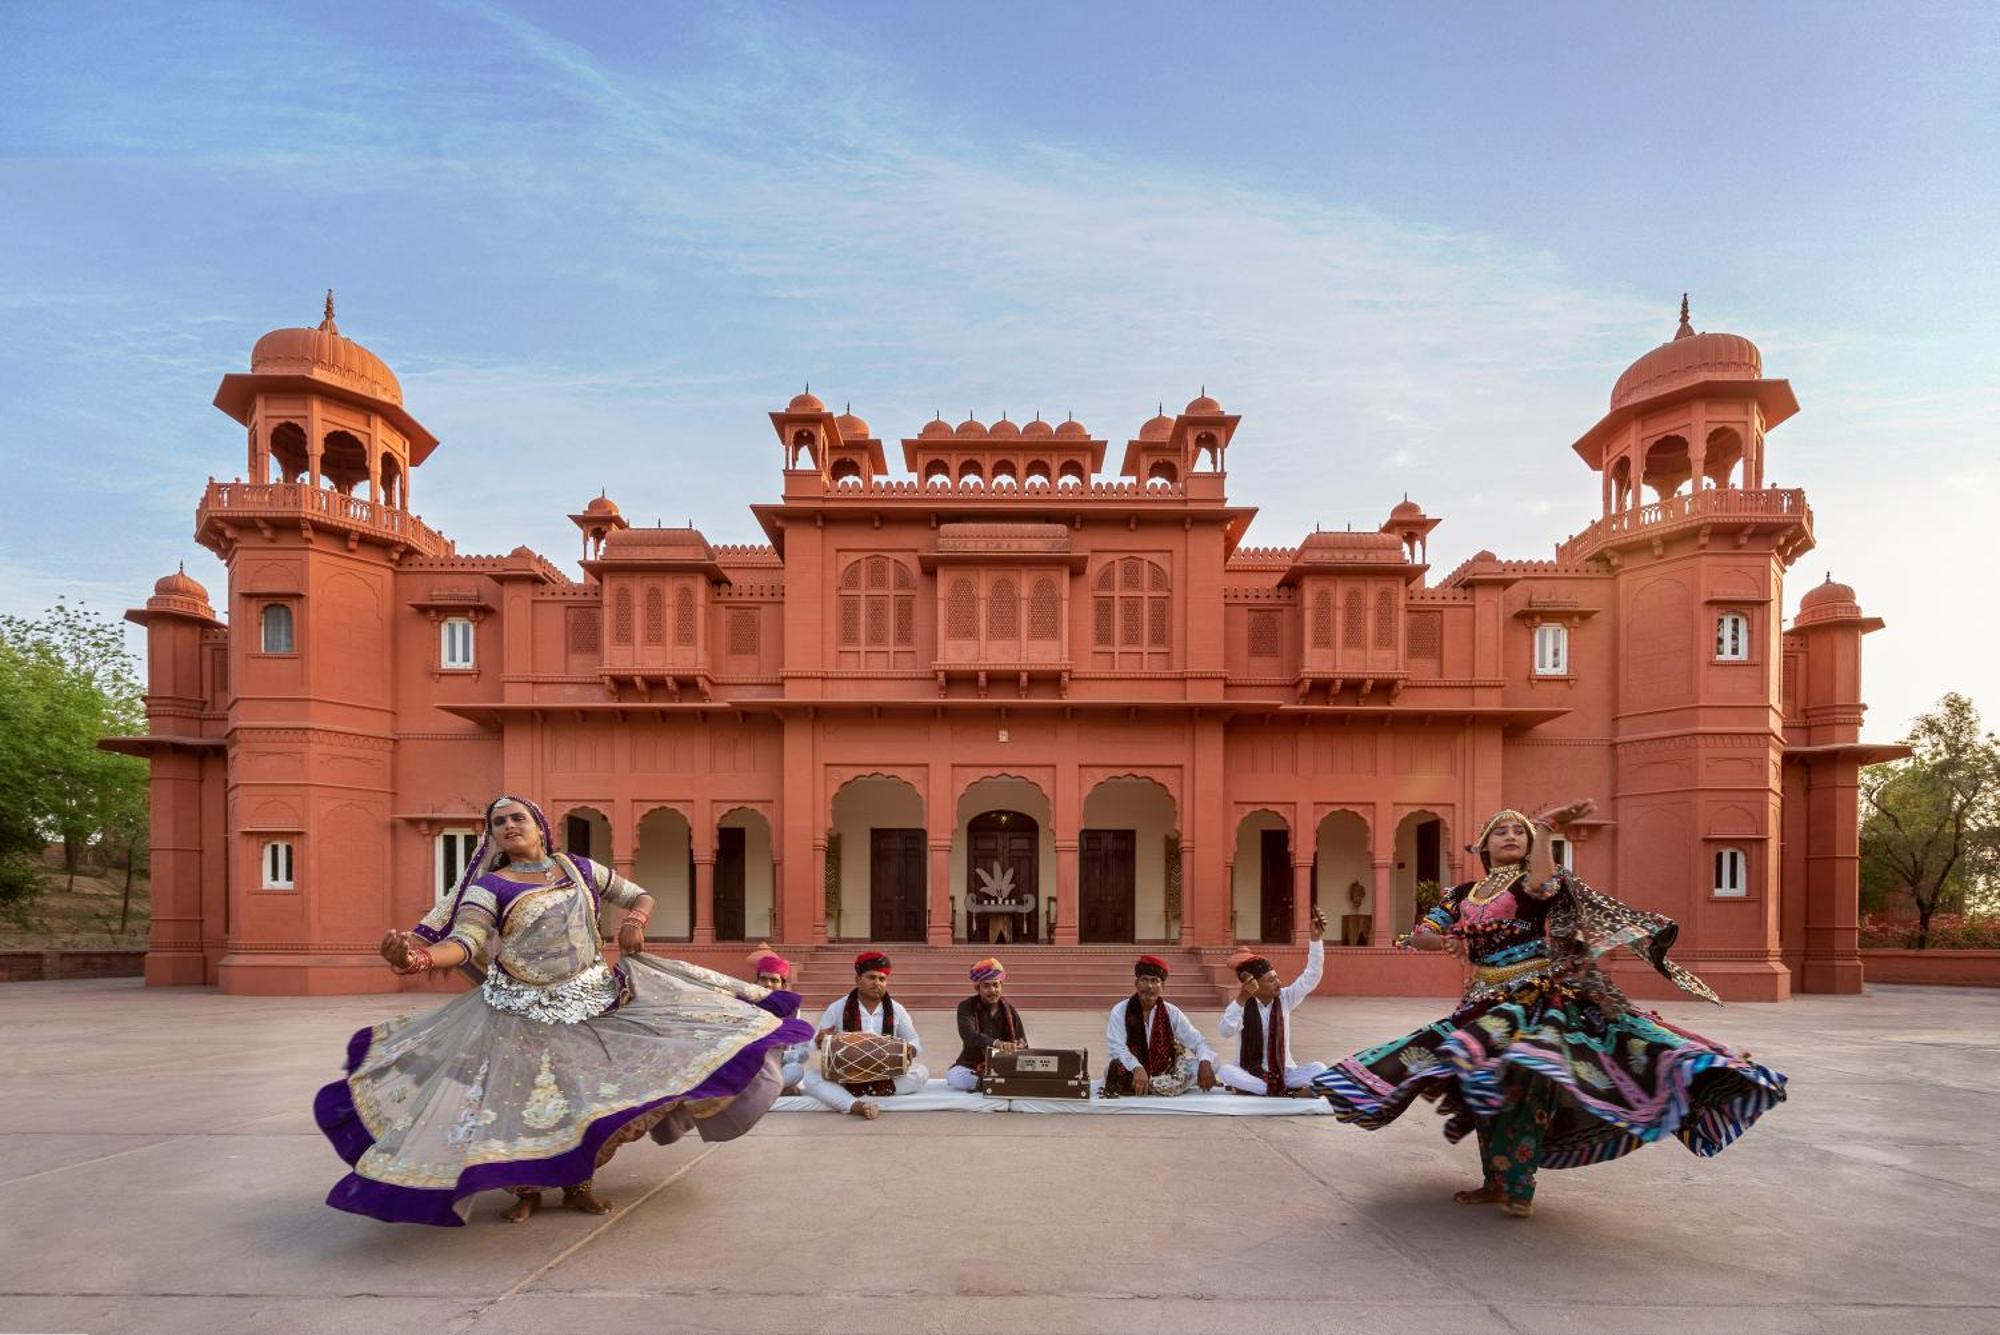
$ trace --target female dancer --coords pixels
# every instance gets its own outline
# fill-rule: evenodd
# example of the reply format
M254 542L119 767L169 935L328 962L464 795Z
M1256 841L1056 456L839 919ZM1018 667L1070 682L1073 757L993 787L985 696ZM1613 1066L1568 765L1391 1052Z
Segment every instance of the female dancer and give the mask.
M1554 866L1547 844L1552 821L1574 820L1594 807L1583 801L1536 820L1506 809L1490 818L1474 846L1487 875L1449 890L1406 940L1416 950L1463 950L1474 969L1459 1006L1447 1019L1345 1059L1314 1082L1343 1120L1373 1130L1392 1122L1417 1098L1438 1099L1448 1142L1476 1130L1484 1183L1453 1197L1464 1204L1496 1203L1511 1217L1531 1215L1536 1169L1576 1167L1610 1160L1670 1134L1699 1156L1715 1155L1785 1095L1785 1077L1633 1005L1598 967L1599 957L1624 945L1692 996L1719 1001L1704 983L1665 957L1679 930L1669 919L1629 908Z
M384 1022L355 1034L348 1047L347 1077L323 1087L315 1101L315 1120L353 1170L328 1195L334 1207L391 1221L457 1226L469 1218L471 1194L505 1188L518 1198L505 1218L520 1223L539 1206L543 1187L561 1187L565 1204L592 1214L611 1210L591 1189L593 1174L621 1144L647 1134L665 1144L697 1127L705 1140L727 1140L748 1130L771 1104L780 1084L772 1054L811 1036L810 1026L792 1018L800 998L642 953L652 898L613 871L581 857L556 854L544 813L525 799L501 796L487 806L485 836L454 892L411 933L388 932L380 951L396 973L408 975L459 967L481 980L481 986L422 1016ZM623 909L617 966L605 961L597 928L600 901Z

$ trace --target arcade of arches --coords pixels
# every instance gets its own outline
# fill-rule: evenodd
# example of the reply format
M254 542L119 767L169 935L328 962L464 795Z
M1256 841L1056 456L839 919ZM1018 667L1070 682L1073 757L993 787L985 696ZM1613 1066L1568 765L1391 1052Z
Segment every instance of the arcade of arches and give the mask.
M464 554L412 510L412 478L439 443L409 412L391 368L335 327L330 299L320 326L267 333L215 398L245 433L240 477L201 488L195 536L228 567L219 616L200 584L177 571L128 615L149 634L148 733L109 743L152 760L155 913L148 980L270 992L375 990L380 927L412 922L450 888L472 850L481 802L504 790L540 799L567 845L642 882L658 900L650 931L698 962L733 969L751 940L803 952L861 941L1102 954L1169 947L1215 968L1239 941L1297 951L1315 904L1329 921L1328 989L1391 992L1438 983L1392 946L1430 893L1477 870L1463 845L1491 810L1594 797L1598 811L1561 832L1564 860L1587 879L1682 922L1678 955L1733 999L1858 989L1856 794L1858 767L1897 752L1860 739L1862 640L1883 624L1830 578L1785 619L1787 572L1816 542L1804 493L1765 485L1766 453L1798 401L1747 339L1681 326L1618 376L1605 412L1576 440L1572 519L1522 524L1575 534L1532 560L1478 551L1447 572L1428 563L1437 518L1406 496L1373 526L1251 539L1258 512L1228 491L1242 419L1206 393L1139 423L1120 448L1073 419L930 420L896 441L806 392L771 412L773 489L742 521L760 541L715 544L696 526L633 525L605 488L568 515L582 538L575 568L520 546L502 556Z

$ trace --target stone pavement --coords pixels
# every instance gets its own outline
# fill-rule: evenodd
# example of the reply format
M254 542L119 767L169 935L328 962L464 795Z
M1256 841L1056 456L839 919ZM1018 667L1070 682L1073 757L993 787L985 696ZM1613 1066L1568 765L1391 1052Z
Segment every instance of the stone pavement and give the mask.
M2000 992L1882 987L1863 998L1810 998L1778 1006L1666 1006L1668 1017L1746 1047L1791 1077L1792 1098L1718 1159L1703 1161L1668 1143L1606 1166L1546 1175L1536 1218L1518 1222L1447 1199L1476 1176L1470 1147L1447 1148L1427 1110L1372 1135L1322 1119L909 1114L868 1123L818 1114L772 1116L744 1141L626 1148L599 1179L620 1210L604 1219L557 1211L510 1228L492 1196L463 1230L426 1230L346 1216L320 1203L341 1166L309 1121L311 1093L334 1074L349 1031L418 1002L401 997L243 998L109 980L0 987L0 1331L375 1332L1020 1331L1826 1332L1965 1335L2000 1330ZM1317 998L1299 1015L1294 1044L1329 1058L1434 1018L1437 1001ZM1030 1014L1037 1040L1104 1049L1097 1017ZM925 1011L917 1022L942 1060L951 1017Z

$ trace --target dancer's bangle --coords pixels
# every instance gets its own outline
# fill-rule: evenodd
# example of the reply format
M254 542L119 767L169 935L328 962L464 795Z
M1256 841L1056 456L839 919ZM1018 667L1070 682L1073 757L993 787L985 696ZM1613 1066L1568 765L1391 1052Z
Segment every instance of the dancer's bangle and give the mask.
M620 929L627 927L635 927L643 930L650 922L650 912L634 910L627 914L620 924Z
M434 957L427 945L413 944L407 947L406 962L401 966L392 966L392 971L399 975L412 975L427 972L435 967Z

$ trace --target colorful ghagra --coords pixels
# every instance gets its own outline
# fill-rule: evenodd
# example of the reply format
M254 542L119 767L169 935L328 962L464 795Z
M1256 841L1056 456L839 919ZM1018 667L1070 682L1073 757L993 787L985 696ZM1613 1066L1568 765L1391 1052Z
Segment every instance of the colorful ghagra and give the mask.
M555 885L525 885L491 873L472 881L417 931L429 941L454 940L466 948L482 986L426 1014L382 1023L353 1035L345 1078L323 1087L315 1101L315 1119L352 1171L331 1191L329 1205L384 1220L452 1226L466 1222L472 1194L488 1189L562 1187L586 1181L619 1145L644 1135L665 1144L695 1128L708 1140L728 1139L747 1131L770 1105L781 1084L772 1054L811 1036L810 1027L791 1017L800 999L684 963L637 954L609 965L599 948L598 905L631 906L643 891L583 857L558 857Z
M1342 1120L1373 1130L1391 1123L1418 1099L1436 1100L1452 1143L1477 1130L1486 1182L1515 1201L1531 1199L1535 1168L1570 1168L1607 1161L1671 1135L1697 1155L1716 1155L1786 1094L1784 1077L1719 1044L1637 1009L1597 966L1602 955L1627 946L1688 993L1716 1002L1706 984L1665 958L1679 928L1666 918L1632 909L1563 872L1548 897L1532 896L1519 872L1501 869L1481 882L1453 887L1424 921L1442 933L1462 939L1475 974L1451 1016L1343 1060L1314 1082Z

